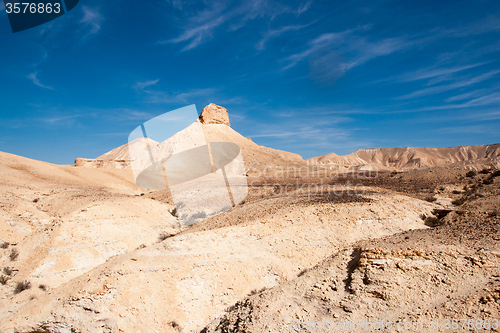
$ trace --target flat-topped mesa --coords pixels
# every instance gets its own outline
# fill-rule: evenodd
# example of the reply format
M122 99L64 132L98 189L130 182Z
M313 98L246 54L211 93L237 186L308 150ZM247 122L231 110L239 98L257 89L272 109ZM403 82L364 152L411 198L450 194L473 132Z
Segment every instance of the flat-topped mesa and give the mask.
M226 108L217 105L213 103L211 103L205 107L200 114L199 118L202 124L222 124L230 126L228 111Z

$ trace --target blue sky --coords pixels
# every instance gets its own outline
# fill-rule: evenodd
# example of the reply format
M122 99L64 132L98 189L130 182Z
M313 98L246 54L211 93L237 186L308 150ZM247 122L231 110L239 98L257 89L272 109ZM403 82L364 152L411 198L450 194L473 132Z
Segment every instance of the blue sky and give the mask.
M0 131L0 150L53 163L72 164L76 157L94 158L126 142L130 132L144 121L171 110L195 103L199 111L211 101L229 109L232 128L259 144L298 153L307 158L332 152L343 155L361 148L413 146L450 146L497 143L500 137L500 1L325 1L312 0L290 1L152 1L80 0L79 5L62 17L36 28L12 34L4 7L0 3Z

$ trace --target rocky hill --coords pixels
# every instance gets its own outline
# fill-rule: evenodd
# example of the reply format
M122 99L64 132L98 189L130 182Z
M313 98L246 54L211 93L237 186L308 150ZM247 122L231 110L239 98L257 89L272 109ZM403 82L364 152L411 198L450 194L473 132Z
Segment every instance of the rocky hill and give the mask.
M360 149L353 153L343 156L339 156L333 153L308 159L307 161L312 164L324 164L349 166L374 165L379 166L381 170L387 169L398 170L407 170L431 167L467 161L482 161L486 162L500 157L500 144L494 144L492 145L482 145L451 147L435 148L417 148L413 147L391 148Z
M203 109L197 121L201 122L204 133L207 142L230 142L235 143L241 148L243 156L247 169L262 169L268 166L304 165L305 162L300 155L284 151L274 149L258 145L249 138L244 137L230 127L229 115L227 109L212 103ZM77 158L75 161L75 166L98 168L127 168L130 166L129 145L134 143L132 142L116 148L94 159Z

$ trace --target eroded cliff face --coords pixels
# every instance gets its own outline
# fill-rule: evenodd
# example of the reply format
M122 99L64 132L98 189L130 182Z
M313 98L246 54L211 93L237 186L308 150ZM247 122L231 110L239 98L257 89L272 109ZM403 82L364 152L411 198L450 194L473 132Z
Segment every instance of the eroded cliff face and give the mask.
M495 144L491 145L481 145L437 148L415 147L387 148L361 149L353 153L343 156L339 156L333 153L328 154L312 158L307 161L313 164L328 164L347 165L354 166L372 164L379 166L381 170L387 169L404 170L418 169L469 161L477 161L481 160L488 162L499 159L500 155L500 144Z

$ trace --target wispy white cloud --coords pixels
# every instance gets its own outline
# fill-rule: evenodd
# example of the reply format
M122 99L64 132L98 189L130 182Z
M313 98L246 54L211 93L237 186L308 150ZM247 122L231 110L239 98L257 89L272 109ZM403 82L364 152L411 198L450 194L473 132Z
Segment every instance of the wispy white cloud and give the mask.
M190 91L177 93L171 93L158 89L154 89L154 86L161 80L157 79L156 80L140 81L135 82L134 89L145 96L145 103L158 104L192 103L194 98L203 97L211 98L209 101L220 105L233 105L242 104L247 101L245 98L238 96L227 98L215 93L218 91L214 88L195 89Z
M149 119L153 117L154 117L153 113L142 111L126 109L120 109L119 112L120 117L124 117L128 120L138 120Z
M500 104L500 92L491 93L480 97L475 98L466 102L460 103L442 105L428 106L420 108L414 109L409 109L399 112L403 113L416 112L422 112L440 110L446 110L461 109L474 108L492 105L495 106Z
M431 87L420 90L414 92L397 98L398 99L407 99L429 95L441 93L447 91L464 87L468 87L480 82L487 80L496 75L500 72L500 70L492 70L492 71L485 73L481 75L459 81L451 84Z
M485 62L478 63L469 65L461 66L446 68L432 68L424 69L394 77L390 80L395 80L399 82L408 82L434 78L438 77L445 76L473 68L486 64Z
M81 23L90 28L89 32L87 33L91 34L95 34L101 30L101 25L104 19L97 8L91 8L87 6L83 5L82 6L83 16L79 23Z
M344 43L347 36L351 35L354 30L350 29L342 32L328 33L322 34L316 38L309 42L307 49L299 53L294 54L286 58L285 60L289 64L283 68L285 70L295 66L300 62L304 60L311 55L333 44L339 44Z
M75 121L82 116L79 114L72 114L74 115L60 116L53 116L41 117L34 119L39 123L43 123L43 124L55 127L62 127L60 126L66 127L74 125Z
M168 3L173 7L177 9L182 10L183 6L183 0L167 0L167 4Z
M169 93L165 91L161 90L155 90L151 89L158 83L160 79L154 79L156 80L141 81L137 81L133 87L134 90L140 91L141 94L145 94L145 102L149 103L160 104L179 103L183 103L192 102L192 99L197 97L204 96L209 96L215 94L215 89L211 88L199 89L195 89L188 92L176 93ZM133 114L135 111L128 110L130 114Z
M478 121L484 121L499 120L500 118L500 110L494 110L492 111L488 111L476 112L468 113L463 119L467 120Z
M265 49L265 44L269 41L274 38L276 38L285 33L289 31L296 31L308 26L309 25L288 25L290 26L285 26L275 30L269 30L265 33L263 38L257 43L256 48L256 49L261 50Z
M445 36L456 37L465 37L487 33L500 31L500 18L494 16L490 16L486 18L474 23L466 25L466 26L453 29L446 30L440 31L440 35L441 34Z
M447 102L452 102L469 99L470 98L474 98L480 96L482 96L489 90L485 89L478 89L464 93L456 95L445 100Z
M240 123L247 119L246 115L239 113L235 112L231 112L230 117L230 118L231 123Z
M344 71L346 71L362 64L368 61L381 56L385 56L393 53L410 47L415 45L415 42L409 41L402 38L390 38L384 39L374 42L370 42L363 38L358 40L358 42L353 44L353 50L358 52L358 55L352 60L343 65Z
M498 129L496 124L485 124L481 125L471 125L461 126L447 127L436 130L439 132L449 134L491 134L495 135L498 134Z
M213 31L218 27L230 19L231 15L224 12L225 7L221 2L215 2L212 8L207 9L201 12L192 18L188 24L191 28L186 29L181 35L173 39L159 42L162 44L169 43L178 43L188 41L190 42L181 51L186 51L192 49L209 39L213 37Z
M180 51L185 51L193 49L214 37L215 30L221 27L225 24L229 24L227 31L234 31L239 29L246 25L249 21L263 17L270 17L271 20L278 15L286 13L292 13L297 11L284 5L270 1L262 0L248 0L235 7L230 8L223 2L219 1L212 3L210 7L198 13L190 18L187 23L187 27L178 37L171 39L159 41L160 44L188 42ZM308 9L310 5L304 4L300 7L302 12Z
M355 67L362 65L368 61L378 57L387 55L407 48L413 46L416 42L407 40L403 38L389 38L373 41L369 41L367 38L358 36L359 32L368 30L372 27L367 25L354 29L350 29L340 32L326 33L322 34L309 42L307 48L301 52L291 55L283 60L288 64L283 67L283 71L289 69L297 65L298 63L307 59L322 61L322 55L330 53L334 53L339 56L338 62L332 70L344 73Z
M146 98L146 102L151 103L161 104L178 103L186 103L191 102L193 98L204 96L209 96L215 93L215 89L208 88L206 89L197 89L187 92L175 94L171 94L163 91L154 91L144 90L148 95Z
M304 130L296 132L293 132L285 130L280 130L272 132L251 135L252 138L267 137L284 138L288 138L292 136L298 136L296 135L303 136L308 136L312 134L316 134L321 132L321 131L317 129L318 130Z
M215 96L213 101L210 102L212 102L219 105L234 105L247 103L247 99L243 97L239 96L235 96L237 97L224 98L216 97Z
M297 16L299 16L304 12L308 10L312 4L313 1L312 0L308 0L308 1L300 5L298 9L297 10Z
M497 92L476 98L473 99L463 104L466 106L479 106L495 104L499 105L500 103L500 92Z
M245 120L245 127L240 130L240 133L265 146L301 153L309 158L312 150L317 152L322 151L325 153L331 152L335 144L340 144L344 148L353 146L352 138L353 132L357 130L340 123L347 123L353 121L353 119L344 115L336 115L326 114L327 108L320 107L311 109L295 109L273 110L268 110L269 118L265 120L259 119L255 119L250 116ZM319 109L326 111L323 113L315 113ZM253 114L249 109L248 114Z
M246 25L250 21L259 18L267 17L271 20L280 15L285 14L294 14L295 10L292 8L277 2L266 0L248 0L244 2L239 6L235 8L230 12L235 18L229 28L229 31L234 31L239 29Z
M27 78L31 80L33 83L34 84L38 86L46 89L53 90L53 87L47 86L41 83L37 76L38 76L38 71L37 71L28 75Z
M150 86L155 85L159 82L159 79L155 79L157 80L153 80L138 82L136 82L133 88L136 89L144 90L145 88Z

